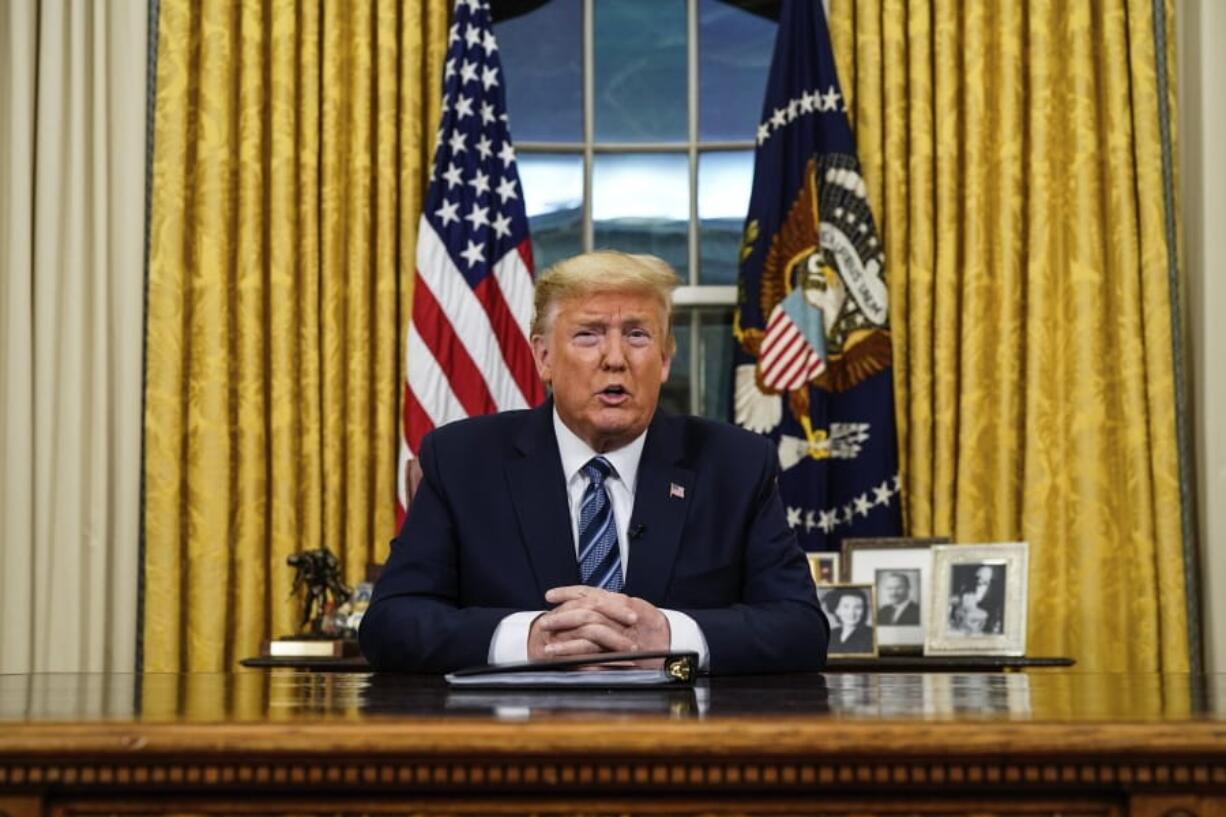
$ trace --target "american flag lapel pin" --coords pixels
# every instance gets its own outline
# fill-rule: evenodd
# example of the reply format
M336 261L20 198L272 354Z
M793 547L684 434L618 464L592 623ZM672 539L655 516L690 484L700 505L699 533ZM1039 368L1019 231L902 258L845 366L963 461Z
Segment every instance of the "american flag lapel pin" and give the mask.
M671 498L677 498L684 499L685 495L685 490L683 486L675 483L670 483L669 496Z

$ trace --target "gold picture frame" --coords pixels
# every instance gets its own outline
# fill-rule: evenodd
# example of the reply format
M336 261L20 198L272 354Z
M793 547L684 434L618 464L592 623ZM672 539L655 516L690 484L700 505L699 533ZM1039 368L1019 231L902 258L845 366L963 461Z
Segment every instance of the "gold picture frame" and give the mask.
M806 555L811 575L816 585L821 586L836 584L841 580L841 553L832 551L824 552L807 552Z
M925 644L931 586L932 564L931 549L934 545L950 543L948 537L891 537L887 538L856 538L844 540L842 548L843 581L857 583L872 583L875 587L877 603L875 618L880 653L922 653Z

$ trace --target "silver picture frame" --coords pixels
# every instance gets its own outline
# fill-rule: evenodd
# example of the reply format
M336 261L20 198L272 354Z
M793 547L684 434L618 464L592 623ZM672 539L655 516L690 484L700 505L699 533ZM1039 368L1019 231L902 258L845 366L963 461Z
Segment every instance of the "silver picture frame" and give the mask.
M978 655L1023 656L1026 649L1028 589L1028 542L1011 542L933 546L932 551L932 586L924 651L926 655Z

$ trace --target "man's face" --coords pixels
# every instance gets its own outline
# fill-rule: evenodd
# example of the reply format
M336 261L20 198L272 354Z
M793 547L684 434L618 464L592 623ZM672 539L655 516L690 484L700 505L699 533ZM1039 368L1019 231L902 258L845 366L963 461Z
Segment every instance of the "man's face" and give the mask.
M986 587L991 583L993 575L993 571L991 567L983 566L976 570L977 586L982 587Z
M557 412L565 424L597 452L611 451L632 441L646 429L658 404L660 390L669 373L670 358L664 309L651 294L610 292L564 301L552 307L553 316L542 335L533 337L534 356L541 379L552 385Z
M904 603L908 599L909 589L904 579L896 574L891 574L885 578L883 588L883 594L887 602L892 605L896 605Z

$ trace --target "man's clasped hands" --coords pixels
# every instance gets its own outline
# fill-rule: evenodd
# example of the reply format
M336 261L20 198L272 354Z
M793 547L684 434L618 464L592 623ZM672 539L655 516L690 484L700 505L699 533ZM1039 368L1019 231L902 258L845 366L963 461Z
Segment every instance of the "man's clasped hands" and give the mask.
M651 651L669 649L671 634L668 619L658 608L643 599L586 585L574 585L550 589L545 596L547 602L557 606L534 619L530 629L528 641L528 659L545 660L607 652ZM657 667L660 661L643 662Z

